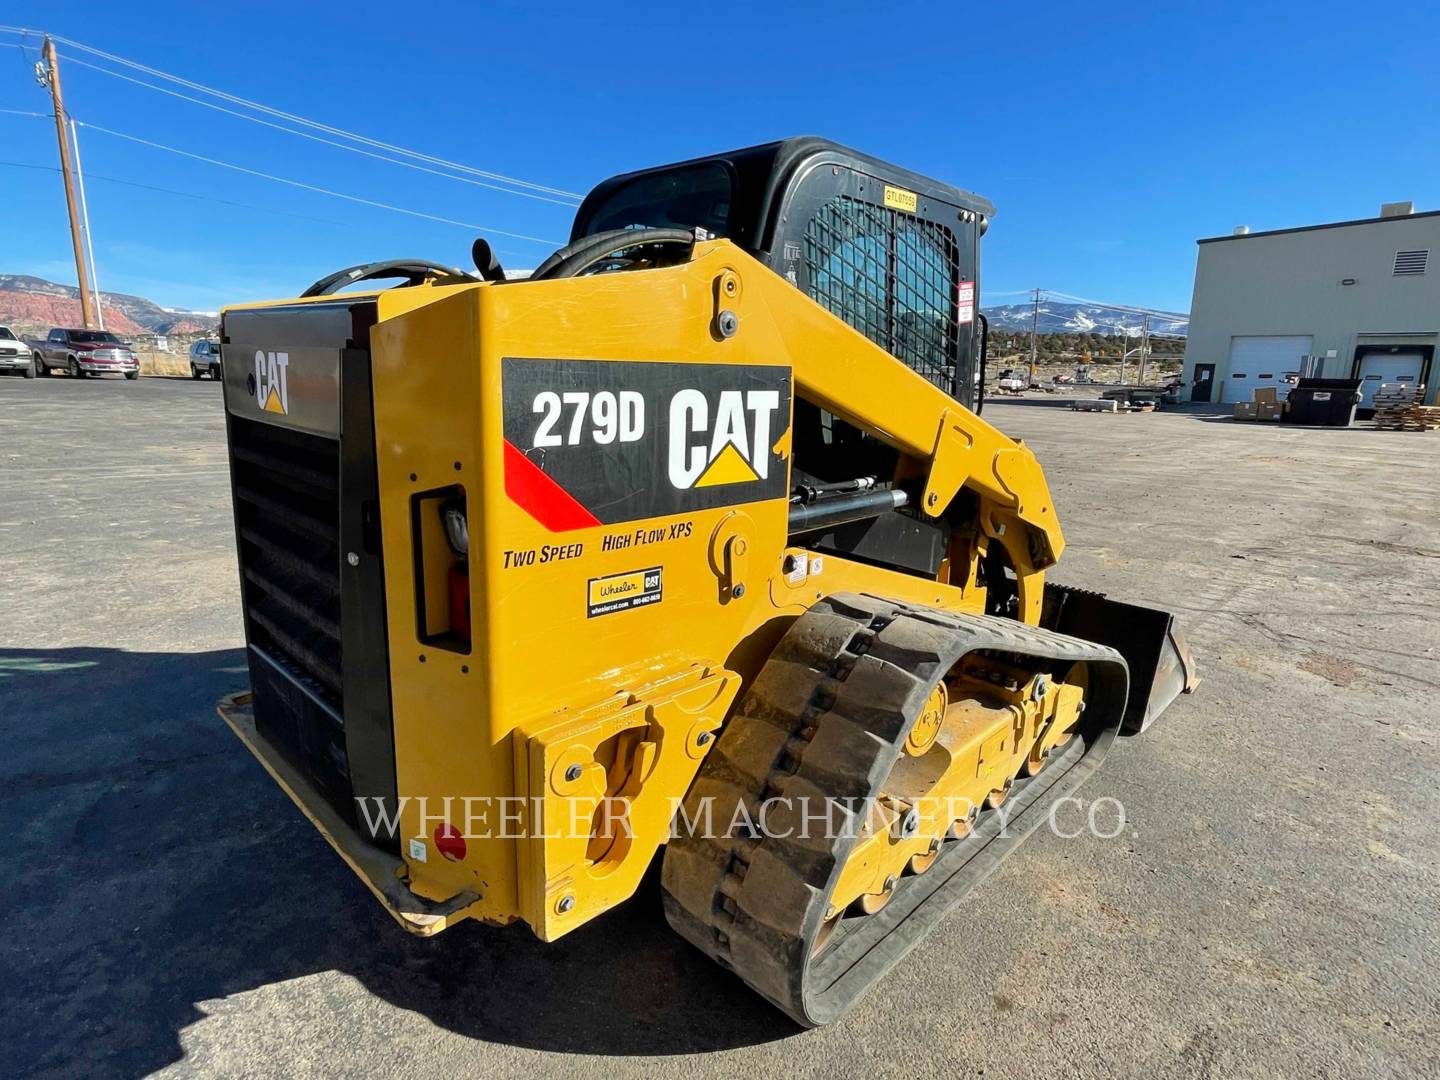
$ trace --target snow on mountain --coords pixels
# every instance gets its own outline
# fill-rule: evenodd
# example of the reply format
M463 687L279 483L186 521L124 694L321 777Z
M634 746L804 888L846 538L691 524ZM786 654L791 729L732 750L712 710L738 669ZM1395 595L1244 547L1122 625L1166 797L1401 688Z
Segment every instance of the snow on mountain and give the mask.
M1089 333L1138 337L1142 333L1143 314L1084 304L1045 300L1040 305L1038 328L1040 333ZM1018 303L983 309L992 329L1027 333L1031 328L1034 309L1031 303ZM1188 316L1176 312L1150 316L1150 330L1152 334L1185 336L1188 331Z

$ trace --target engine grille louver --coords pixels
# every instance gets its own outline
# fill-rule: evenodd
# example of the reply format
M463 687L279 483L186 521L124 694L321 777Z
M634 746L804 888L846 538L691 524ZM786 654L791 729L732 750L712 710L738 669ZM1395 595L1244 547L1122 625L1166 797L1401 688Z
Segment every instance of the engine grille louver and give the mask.
M338 712L342 709L339 554L339 446L335 441L235 417L233 424L233 463L237 521L242 545L244 603L251 641L307 681L318 696Z
M350 814L353 794L343 712L340 552L340 445L333 440L231 415L230 420L232 481L240 558L243 604L257 707L257 727L315 782L342 813Z

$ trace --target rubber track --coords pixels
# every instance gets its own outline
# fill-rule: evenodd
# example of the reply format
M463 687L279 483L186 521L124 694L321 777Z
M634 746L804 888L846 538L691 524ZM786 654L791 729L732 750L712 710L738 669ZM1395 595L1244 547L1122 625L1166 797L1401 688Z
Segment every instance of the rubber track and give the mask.
M712 829L682 830L667 844L662 873L664 908L671 927L804 1026L827 1024L851 1006L1044 819L1052 806L1093 772L1121 723L1129 681L1123 657L1110 648L1000 618L963 615L856 594L837 594L819 602L790 627L732 715L684 801L688 821L701 821L708 799ZM857 808L884 783L932 689L962 657L978 650L1034 658L1036 669L1063 672L1074 661L1090 665L1090 687L1081 729L1035 778L1018 779L1001 813L986 812L970 837L947 841L929 873L902 877L889 904L876 915L846 918L826 949L812 959L811 946L858 829L825 830L812 820L808 838L788 801L823 807L850 799ZM741 805L752 821L772 798L764 836L723 835Z

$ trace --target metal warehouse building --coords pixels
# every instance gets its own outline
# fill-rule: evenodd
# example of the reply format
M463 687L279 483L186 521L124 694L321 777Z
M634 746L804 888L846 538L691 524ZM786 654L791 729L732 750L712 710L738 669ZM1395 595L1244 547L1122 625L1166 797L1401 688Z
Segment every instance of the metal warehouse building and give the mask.
M1440 211L1413 214L1409 203L1385 204L1380 217L1282 230L1251 232L1241 226L1233 235L1200 239L1184 371L1190 401L1235 402L1252 400L1254 389L1274 385L1282 398L1288 393L1287 375L1362 378L1362 410L1382 383L1424 383L1428 402L1436 402L1435 348L1440 327Z

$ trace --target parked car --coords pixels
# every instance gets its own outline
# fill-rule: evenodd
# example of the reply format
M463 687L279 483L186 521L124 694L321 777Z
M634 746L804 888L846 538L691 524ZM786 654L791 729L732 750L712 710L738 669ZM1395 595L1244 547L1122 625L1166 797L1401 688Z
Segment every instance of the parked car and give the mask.
M7 326L0 326L0 372L20 372L24 378L32 378L39 373L39 353L25 341L16 335Z
M207 372L214 381L221 377L221 348L218 342L201 339L193 343L190 350L189 359L192 378L198 380Z
M68 328L55 328L50 331L42 353L43 373L54 368L62 368L75 378L110 373L122 374L128 379L137 379L139 372L138 359L128 345L114 334L106 331Z

